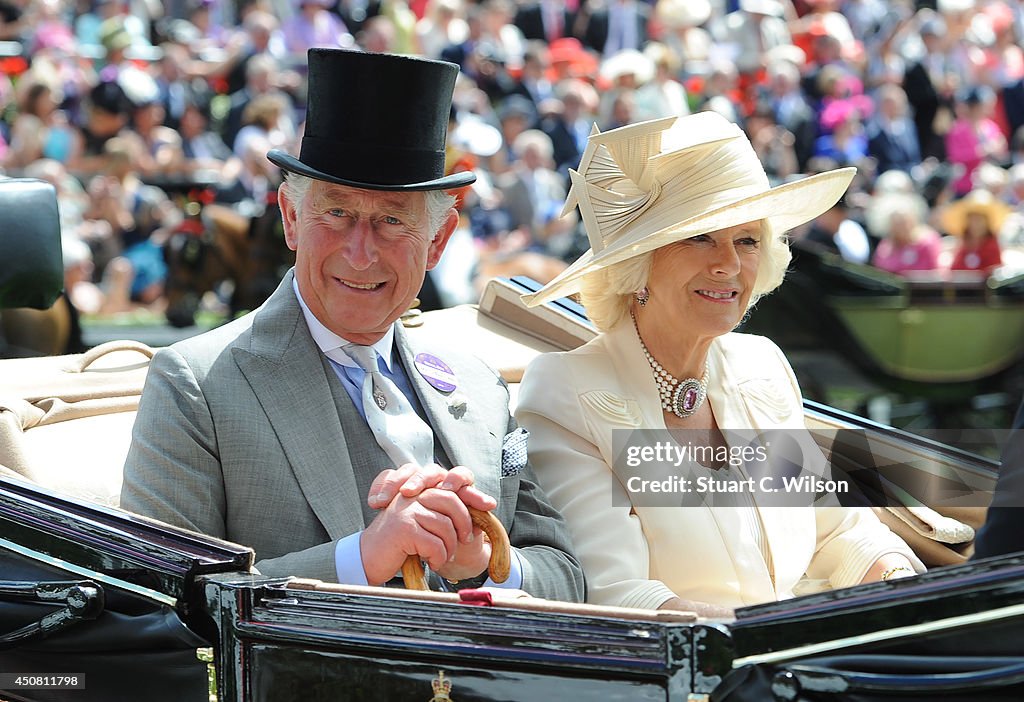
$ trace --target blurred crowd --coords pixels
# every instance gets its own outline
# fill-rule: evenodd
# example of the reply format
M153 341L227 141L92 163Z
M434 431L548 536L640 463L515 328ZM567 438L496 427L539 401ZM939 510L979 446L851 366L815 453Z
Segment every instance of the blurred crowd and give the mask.
M272 207L281 174L264 156L269 148L296 149L303 125L305 52L312 46L413 54L453 61L462 67L450 123L448 168L476 170L478 182L460 194L462 225L421 295L425 309L475 301L483 281L494 275L526 274L546 282L590 245L574 211L562 217L571 169L578 164L590 132L711 109L744 127L775 184L838 166L857 166L855 185L837 206L793 237L851 260L907 276L969 270L980 276L1024 266L1024 2L1014 0L575 0L168 0L0 0L0 165L6 175L45 178L58 188L70 302L84 314L102 314L165 305L169 241L178 232L201 236L212 224L202 213L213 204L252 219Z

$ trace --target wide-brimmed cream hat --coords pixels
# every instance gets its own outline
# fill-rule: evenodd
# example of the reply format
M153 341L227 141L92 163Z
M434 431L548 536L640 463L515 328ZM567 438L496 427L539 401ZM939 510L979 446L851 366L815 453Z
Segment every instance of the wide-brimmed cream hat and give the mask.
M530 307L578 292L583 277L617 263L684 239L757 220L769 220L776 236L813 219L830 208L844 194L856 171L855 167L833 170L771 188L766 174L746 135L734 124L715 112L703 112L679 118L672 117L636 124L601 133L595 126L577 170L569 170L572 184L562 215L578 205L592 248L538 292L522 298Z

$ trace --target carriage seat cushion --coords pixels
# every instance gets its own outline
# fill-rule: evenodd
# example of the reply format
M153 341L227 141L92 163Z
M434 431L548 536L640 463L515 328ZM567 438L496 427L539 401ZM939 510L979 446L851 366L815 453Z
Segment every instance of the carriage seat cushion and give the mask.
M152 350L146 345L130 341L116 341L96 347L86 354L9 360L3 361L5 382L0 392L0 475L14 475L53 490L89 501L112 506L118 506L124 464L131 438L131 433Z

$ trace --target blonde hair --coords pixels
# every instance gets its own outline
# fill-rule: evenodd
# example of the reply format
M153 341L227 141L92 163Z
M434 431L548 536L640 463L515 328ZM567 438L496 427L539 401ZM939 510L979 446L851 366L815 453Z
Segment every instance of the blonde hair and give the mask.
M633 257L586 275L580 281L580 299L590 319L600 331L609 331L627 318L633 299L633 294L647 285L655 251ZM761 220L762 234L761 256L752 294L748 303L748 312L759 299L775 290L782 282L791 259L791 252L785 234L774 235L768 220Z

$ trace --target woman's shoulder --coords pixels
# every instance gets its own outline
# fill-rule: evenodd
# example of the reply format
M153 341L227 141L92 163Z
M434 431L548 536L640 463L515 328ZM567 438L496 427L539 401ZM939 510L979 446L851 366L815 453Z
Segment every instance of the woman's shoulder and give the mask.
M780 354L781 350L771 339L759 335L740 332L732 332L717 338L717 345L721 353L728 358L737 358L741 360L747 360L751 357L769 354Z
M567 351L542 353L532 359L526 368L523 379L524 384L540 378L546 382L553 378L557 378L563 382L567 381L580 370L593 368L595 364L600 364L607 358L607 354L602 344L596 342L601 338L599 337L575 349Z
M757 380L788 378L791 372L790 365L783 351L769 338L753 334L733 332L718 338L716 344L724 365L729 369L729 374L740 384Z

